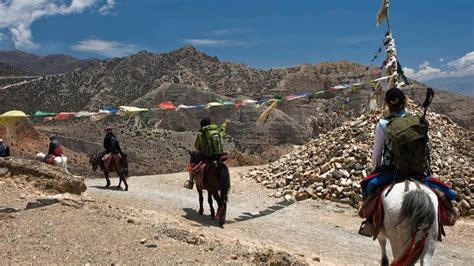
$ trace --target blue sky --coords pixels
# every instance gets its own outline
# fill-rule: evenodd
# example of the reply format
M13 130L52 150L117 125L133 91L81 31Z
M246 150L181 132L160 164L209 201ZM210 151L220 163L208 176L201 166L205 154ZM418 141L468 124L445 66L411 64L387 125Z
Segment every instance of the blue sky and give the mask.
M16 0L0 0L0 49L20 49L39 54L63 53L83 58L104 58L114 56L122 56L144 50L158 53L171 51L188 44L221 60L243 63L256 68L284 67L305 63L317 63L325 61L348 60L364 64L368 63L381 43L386 26L375 27L375 17L382 0L212 0L63 0L39 0L22 3ZM390 19L398 50L399 61L407 68L409 75L422 79L438 76L458 76L474 74L474 0L391 0Z

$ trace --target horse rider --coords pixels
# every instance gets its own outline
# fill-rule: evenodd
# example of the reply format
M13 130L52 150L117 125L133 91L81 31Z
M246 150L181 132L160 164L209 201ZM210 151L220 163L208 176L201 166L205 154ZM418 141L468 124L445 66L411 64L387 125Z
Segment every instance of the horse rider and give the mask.
M372 173L377 172L388 172L383 176L389 179L395 178L389 173L390 163L391 146L385 134L385 129L390 121L385 118L381 118L378 123L375 130L375 137L372 155L372 161L373 169ZM392 88L385 93L385 102L390 114L388 117L404 117L408 114L405 109L406 103L406 98L403 92L397 88ZM363 196L366 197L364 203L375 202L374 198L376 197L375 189L379 184L377 178L374 178L369 181L367 186L363 190ZM372 236L375 231L375 227L373 223L372 216L371 214L362 224L360 234ZM361 211L360 215L364 216ZM374 210L374 207L369 208Z
M203 117L200 122L200 128L197 135L195 142L195 149L200 152L203 156L203 161L211 159L219 159L224 153L223 151L218 153L212 152L208 139L207 131L211 129L216 130L220 136L221 140L225 135L227 124L230 120L226 119L224 123L219 126L212 124L210 117ZM189 177L189 181L185 182L184 187L188 189L193 189L194 181L192 176L190 173Z
M56 135L51 135L49 138L50 141L49 146L48 152L46 156L45 157L44 162L47 163L50 158L53 158L58 156L62 156L62 149L59 140Z
M115 154L119 154L123 163L128 172L128 163L127 156L121 149L120 144L116 136L113 132L113 128L109 126L105 129L106 134L104 138L103 144L105 151L101 153L99 157L103 160L104 160L104 156L108 154L114 155Z
M10 152L8 144L7 146L3 141L3 139L0 139L0 157L8 157L10 156Z
M359 233L368 236L373 236L376 230L373 220L373 215L375 211L380 188L396 181L401 181L408 178L415 178L429 186L438 196L443 204L448 210L452 208L449 198L452 198L455 193L446 186L437 184L438 182L429 176L429 164L423 166L424 170L419 170L409 173L398 172L393 163L394 158L392 158L394 143L388 136L386 131L392 119L408 117L410 115L405 109L407 99L403 91L397 88L390 88L385 95L385 103L388 107L389 115L379 120L375 130L375 137L372 155L372 160L373 170L370 176L364 179L362 187L364 199L363 206L358 214L363 218L368 218L362 224ZM411 160L408 154L406 158L401 158L410 164Z

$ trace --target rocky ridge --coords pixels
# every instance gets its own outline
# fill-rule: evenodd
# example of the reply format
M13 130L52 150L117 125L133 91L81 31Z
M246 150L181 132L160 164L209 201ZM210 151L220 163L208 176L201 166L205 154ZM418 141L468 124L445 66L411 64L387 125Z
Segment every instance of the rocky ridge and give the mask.
M234 100L268 98L278 95L289 95L295 92L328 90L318 96L283 102L273 111L266 125L255 126L255 122L266 107L246 106L239 109L229 106L199 110L159 111L140 114L136 119L110 117L98 123L92 123L86 118L79 118L64 122L58 121L45 124L39 119L34 120L36 125L40 126L45 134L54 133L74 141L71 145L78 148L73 151L90 153L95 149L101 149L104 125L113 125L121 130L119 137L127 150L135 149L137 168L148 169L150 172L136 171L142 175L182 170L183 161L187 161L187 149L192 148L194 133L199 126L198 122L204 116L210 116L217 124L228 118L232 121L228 128L229 139L235 151L262 158L255 160L255 164L272 161L294 145L303 145L311 139L334 128L349 117L361 115L372 89L369 85L359 87L355 90L329 91L332 86L351 83L374 78L374 73L366 71L364 66L346 61L326 62L315 65L306 64L284 69L257 70L241 64L224 62L198 51L189 45L168 53L155 54L144 51L125 57L99 61L84 68L59 75L30 78L26 80L13 80L0 89L0 112L12 110L22 110L30 114L40 111L57 112L86 110L95 111L108 105L125 105L145 107L155 107L160 102L171 101L175 104L200 104L223 99ZM447 114L456 122L468 128L472 126L473 97L454 97L448 93L432 107L436 112ZM414 96L423 95L425 85L415 84L411 90ZM347 97L351 100L341 109L341 104ZM82 149L79 144L86 142L89 149Z
M264 166L253 169L246 177L253 179L270 189L275 189L274 197L284 197L288 199L304 200L308 198L329 200L348 204L357 208L361 206L362 201L360 181L372 170L371 157L375 127L379 118L383 116L383 111L379 109L348 121L336 129L313 140L274 162ZM439 178L449 184L458 194L456 205L462 215L474 215L474 169L472 165L474 154L472 150L474 135L472 131L466 130L451 121L448 117L434 113L428 111L427 118L430 124L431 166L435 177ZM421 113L421 109L415 107L416 113Z
M79 68L83 68L95 63L98 60L83 60L67 55L56 54L41 56L17 50L5 50L0 52L0 62L12 65L24 72L35 75L53 75L73 71Z

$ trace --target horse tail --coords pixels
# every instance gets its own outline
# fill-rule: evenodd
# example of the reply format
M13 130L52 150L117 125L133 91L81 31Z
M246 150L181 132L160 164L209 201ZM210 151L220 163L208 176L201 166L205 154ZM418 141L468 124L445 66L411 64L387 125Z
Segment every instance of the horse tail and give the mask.
M404 221L406 221L412 228L412 233L415 233L420 230L426 230L430 228L436 219L436 213L434 205L429 195L421 189L409 191L404 197L402 203L401 211L398 220L398 225Z
M220 168L219 175L219 188L221 192L221 197L224 202L227 202L228 200L228 193L230 189L230 176L229 171L226 165L224 164L222 164Z
M416 261L418 261L422 255L427 237L428 236L427 232L436 220L436 214L435 207L429 195L421 189L417 189L409 192L404 196L397 226L405 220L411 228L411 235L409 239L407 239L407 244L406 248L401 255L393 261L391 265L395 266L404 265L414 265ZM421 239L417 239L418 232L422 232Z

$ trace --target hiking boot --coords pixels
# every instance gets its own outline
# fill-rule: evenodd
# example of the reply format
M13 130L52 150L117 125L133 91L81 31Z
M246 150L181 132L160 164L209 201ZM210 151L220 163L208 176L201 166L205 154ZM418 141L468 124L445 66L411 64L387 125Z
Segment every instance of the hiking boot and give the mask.
M375 231L375 227L371 221L367 220L363 222L362 223L358 233L361 235L371 237L374 235Z
M184 183L184 187L188 189L193 189L194 182L192 180L188 180Z

